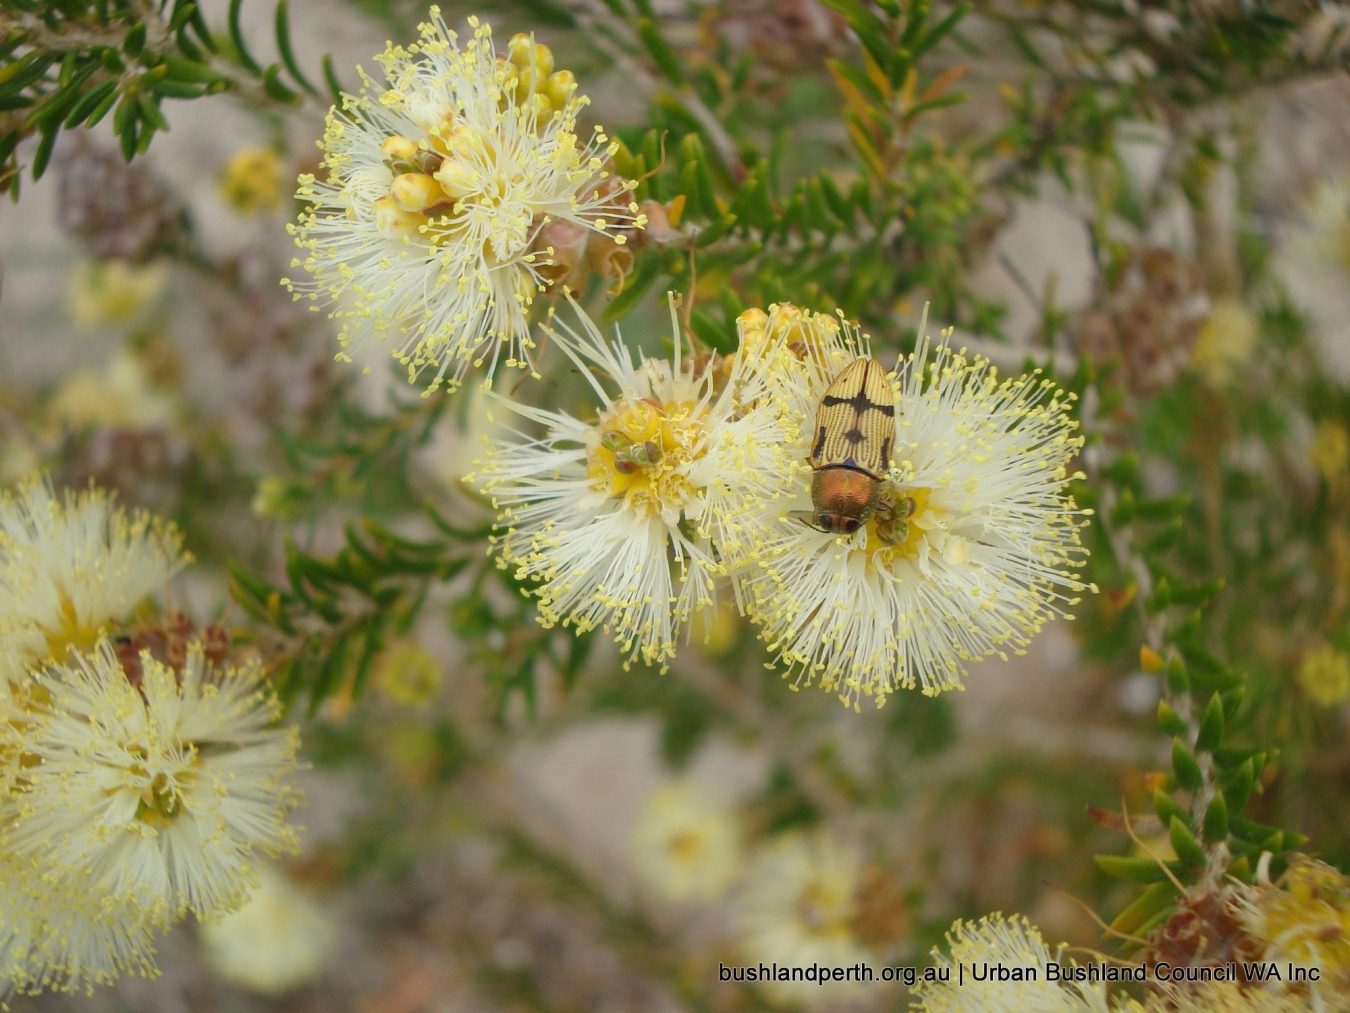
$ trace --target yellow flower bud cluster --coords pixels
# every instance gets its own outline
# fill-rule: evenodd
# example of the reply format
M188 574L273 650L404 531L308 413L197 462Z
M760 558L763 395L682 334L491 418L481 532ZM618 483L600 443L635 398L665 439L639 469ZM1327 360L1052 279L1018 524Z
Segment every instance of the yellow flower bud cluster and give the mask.
M453 197L443 189L436 174L449 160L426 143L419 143L405 136L393 135L380 144L386 163L395 174L388 195L377 199L374 204L376 226L380 232L391 237L413 237L424 233L429 218L452 207Z
M492 157L491 147L476 129L462 123L447 123L432 131L421 143L401 135L391 135L380 145L386 164L395 174L387 195L374 201L376 224L382 233L392 237L426 235L431 242L443 241L448 234L445 228L427 230L428 223L444 217L454 209L455 202L473 196L480 188L477 175L466 162L481 166ZM435 223L441 226L450 225L446 220Z
M390 237L426 236L432 244L445 241L449 219L438 221L454 210L455 202L477 195L482 186L482 167L492 163L495 155L491 141L479 130L447 113L441 121L427 127L427 137L420 141L401 135L388 136L380 147L387 166L395 173L388 195L374 202L378 230ZM554 57L549 47L524 34L516 34L509 43L507 57L498 57L497 70L502 89L500 104L504 112L511 104L532 112L534 119L529 129L535 129L565 107L576 91L577 83L571 71L554 69Z
M328 112L324 135L322 173L301 175L298 194L304 205L290 230L305 255L293 262L312 278L283 282L298 298L332 307L341 346L369 339L391 341L391 355L406 366L411 380L430 367L434 385L456 386L467 369L484 365L490 379L499 361L514 368L526 365L534 300L548 289L581 283L590 271L621 282L633 260L625 248L646 220L631 194L637 183L614 175L612 160L620 147L601 130L578 131L577 118L587 103L570 72L555 70L553 52L525 35L498 49L487 24L470 17L471 36L460 38L433 9L414 44L388 47L378 58L384 82L364 76L362 90Z
M498 59L498 71L506 87L510 89L516 105L532 108L537 122L548 119L567 104L577 90L577 81L570 70L554 70L554 57L548 45L535 42L532 35L517 33L508 43L507 57Z

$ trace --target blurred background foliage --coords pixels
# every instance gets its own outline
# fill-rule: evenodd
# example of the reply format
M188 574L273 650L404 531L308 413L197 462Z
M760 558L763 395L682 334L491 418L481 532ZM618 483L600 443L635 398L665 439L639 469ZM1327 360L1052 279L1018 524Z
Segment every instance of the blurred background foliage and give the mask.
M16 200L2 210L5 303L0 350L0 476L8 483L38 465L73 485L94 480L179 521L204 573L189 605L257 646L308 732L312 834L304 857L288 869L342 925L328 977L277 1003L405 1008L765 1008L794 998L715 981L718 964L775 958L754 944L755 856L807 833L851 868L846 933L879 963L921 963L953 919L1000 908L1027 912L1052 939L1120 953L1083 909L1142 939L1164 929L1188 896L1223 874L1250 881L1299 852L1350 863L1350 620L1350 137L1345 12L1318 3L1014 2L522 0L490 11L498 37L534 30L578 76L650 215L620 282L597 277L583 300L648 351L670 347L664 293L682 291L681 318L706 349L731 351L739 312L783 300L860 320L882 358L912 348L921 311L1009 372L1036 365L1077 394L1087 440L1077 498L1095 510L1090 577L1101 590L1022 658L981 665L960 697L897 696L880 712L852 715L818 692L791 693L735 610L713 613L669 673L621 669L609 643L539 626L516 581L485 554L491 511L461 484L494 421L478 393L418 398L394 370L365 377L333 365L329 327L295 307L275 280L286 269L293 176L313 169L320 114L385 38L410 40L423 7L398 0L340 5L5 1L0 6L0 183ZM685 778L721 807L679 809L696 839L733 827L725 890L694 899L672 890L678 865L641 859L642 826L673 816L652 801ZM182 961L161 961L198 996L226 987L205 976L188 939ZM542 384L552 404L580 404L578 376L555 367ZM130 983L121 1001L165 1003L157 987ZM881 989L846 999L863 1009L895 1002Z

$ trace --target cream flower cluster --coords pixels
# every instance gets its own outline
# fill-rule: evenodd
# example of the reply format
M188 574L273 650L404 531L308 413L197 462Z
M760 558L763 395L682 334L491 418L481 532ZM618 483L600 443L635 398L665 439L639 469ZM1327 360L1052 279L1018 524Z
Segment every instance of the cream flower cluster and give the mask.
M1018 1013L1033 1010L1049 1013L1106 1013L1111 1008L1104 985L1082 981L1062 985L1048 975L1049 964L1069 965L1062 944L1051 952L1038 929L1023 917L991 914L972 922L958 921L950 927L946 937L949 953L939 949L932 950L932 967L943 976L937 980L918 983L916 1000L910 1008L928 1013ZM1014 974L1021 972L1020 980L995 980L990 976L962 975L957 968L1000 968ZM1113 1007L1122 1013L1135 1007L1128 1005Z
M869 354L865 336L829 318L779 306L767 314L752 311L741 318L742 347L789 338L765 381L771 404L797 422L792 471L782 477L783 497L745 501L737 511L739 540L754 563L734 575L764 639L799 683L818 682L853 707L863 695L881 704L894 689L918 687L930 695L961 687L967 662L1020 650L1051 616L1063 615L1087 586L1072 574L1087 556L1079 538L1084 516L1065 489L1079 475L1069 469L1082 442L1070 413L1072 397L1036 373L1001 379L992 365L921 337L918 348L891 376L896 405L890 467L883 478L876 508L859 530L844 536L819 531L797 519L811 508L811 472L804 464L815 438L812 421L831 381L856 356Z
M457 386L468 368L485 365L489 383L502 352L509 366L524 366L531 341L528 319L536 297L569 273L569 257L552 243L594 235L610 246L620 246L645 221L629 194L636 184L614 178L606 166L617 148L599 128L583 137L577 119L586 103L571 72L555 69L552 51L522 34L511 39L506 55L497 55L489 26L469 18L470 37L462 43L433 6L418 41L406 47L391 45L378 58L384 82L364 76L361 90L330 111L322 142L322 173L302 176L297 196L308 206L290 230L304 255L293 262L311 276L306 280L282 280L296 296L332 309L345 359L348 346L370 337L388 342L412 381L429 374L432 385Z
M896 408L880 438L891 450L872 514L847 535L811 527L812 453L818 409L834 377L869 350L865 336L834 318L779 305L741 315L739 350L726 358L687 351L676 320L674 358L636 360L621 342L607 341L583 314L580 328L556 327L551 333L595 395L592 410L576 415L498 400L532 428L495 440L474 477L501 513L495 552L538 599L543 622L611 632L628 656L662 666L674 656L694 614L711 606L717 583L724 583L796 683L818 683L853 707L865 696L880 704L897 688L919 687L928 694L959 687L968 661L1020 650L1047 619L1066 612L1086 586L1073 575L1085 556L1079 537L1085 517L1065 491L1079 446L1069 395L1036 374L1002 380L988 363L921 340L919 350L888 377Z
M894 962L912 926L912 896L906 882L876 862L866 860L858 846L823 829L791 829L759 841L748 838L745 816L734 804L691 777L668 778L648 796L634 823L630 851L635 873L646 897L684 915L708 919L729 929L737 963L749 966L764 964L791 967L868 965L875 968ZM753 982L770 997L786 1004L835 1009L884 986L866 986L856 980L828 982L756 977Z
M868 942L865 921L868 906L866 866L856 850L827 833L792 832L767 845L759 855L743 889L737 924L741 952L747 964L778 964L792 967L873 965L881 962L881 956ZM830 1007L858 998L867 988L857 980L825 984L814 982L772 981L761 986L780 1001Z
M1233 883L1240 896L1244 926L1259 949L1260 959L1280 966L1317 968L1319 977L1312 983L1283 981L1165 980L1150 983L1141 1000L1098 980L1064 980L1063 969L1077 962L1068 960L1064 943L1051 950L1038 929L1022 916L987 915L973 922L956 921L946 934L947 949L932 950L932 976L917 983L910 1009L927 1013L1019 1013L1030 1010L1052 1013L1290 1013L1301 1010L1344 1009L1350 950L1346 937L1348 889L1346 877L1324 864L1304 859L1290 869L1281 888L1266 883L1256 887ZM1198 964L1173 970L1214 970L1212 966ZM1119 963L1140 967L1138 956ZM1050 964L1059 965L1059 976L1051 978ZM997 968L1009 973L1000 978L988 972Z
M886 474L852 477L876 495L846 537L810 526L816 414L829 386L869 345L855 327L781 305L741 316L739 350L725 359L693 350L677 332L671 359L641 358L583 318L577 327L559 326L551 309L543 326L589 384L595 403L577 414L498 399L521 423L470 476L501 510L497 555L536 598L544 624L606 630L632 658L664 667L723 582L797 684L817 683L855 708L864 696L880 704L897 688L959 689L968 662L1020 650L1049 617L1066 613L1086 586L1073 575L1085 556L1079 537L1084 515L1067 495L1078 438L1069 397L1037 374L1001 380L988 363L927 342L883 381L872 366L866 374L895 394L872 458ZM302 176L298 195L309 206L292 228L310 281L284 281L300 297L331 308L344 349L368 335L389 341L410 376L454 387L471 367L528 366L534 299L550 289L564 291L578 260L577 235L616 247L645 222L628 183L606 168L615 148L600 130L581 140L576 119L585 102L546 46L518 34L499 55L488 26L473 19L462 43L433 7L416 44L389 47L379 59L384 81L369 80L328 117L322 176Z
M579 632L600 627L614 636L628 656L661 666L674 656L694 614L713 605L714 582L726 565L719 553L737 523L734 514L744 503L772 500L792 464L785 452L792 432L787 421L767 403L757 405L765 358L749 351L736 357L728 371L714 357L689 355L672 312L676 338L673 359L638 359L618 340L608 341L579 309L581 330L564 326L551 332L556 343L585 378L594 396L594 410L581 416L499 400L503 406L543 432L493 441L487 461L467 480L481 486L500 511L502 534L493 541L500 558L535 595L544 624L574 625Z
M692 779L674 779L662 785L647 798L635 824L632 843L635 870L641 883L656 896L675 903L712 903L724 895L740 871L743 861L741 837L733 807L711 795Z
M0 993L90 988L125 972L153 974L153 936L189 913L207 920L242 904L252 886L257 855L291 849L295 835L284 819L297 800L291 781L298 744L297 730L278 725L279 707L257 664L226 665L220 644L192 638L167 650L138 649L191 630L190 624L161 625L151 637L137 608L186 562L177 530L145 514L124 513L99 490L58 494L42 479L31 479L14 493L0 492Z

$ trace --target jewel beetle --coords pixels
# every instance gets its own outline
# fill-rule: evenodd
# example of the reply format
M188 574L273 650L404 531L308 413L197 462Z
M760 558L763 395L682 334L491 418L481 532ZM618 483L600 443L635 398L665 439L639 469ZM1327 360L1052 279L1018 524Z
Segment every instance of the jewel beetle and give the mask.
M808 460L813 470L811 493L814 511L802 518L817 530L832 534L856 532L877 507L884 477L888 469L895 431L895 395L884 367L874 359L860 356L839 372L829 384L818 406L811 449Z

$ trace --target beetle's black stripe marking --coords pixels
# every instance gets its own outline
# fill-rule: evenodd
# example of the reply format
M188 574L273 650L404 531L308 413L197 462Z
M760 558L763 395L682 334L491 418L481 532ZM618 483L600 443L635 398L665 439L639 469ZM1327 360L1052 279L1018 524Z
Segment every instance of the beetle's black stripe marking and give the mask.
M863 390L858 390L855 394L849 397L843 397L836 395L827 395L822 398L821 404L826 407L832 407L840 405L848 405L859 415L868 410L877 410L889 417L894 417L895 410L893 405L878 404L870 399Z
M843 438L852 444L857 444L861 443L866 439L865 434L856 426L848 430L843 434Z
M814 457L819 457L823 450L827 439L827 428L823 425L819 427L818 437L810 455Z
M880 455L881 461L884 466L889 464L891 445L892 441L890 437L886 437L883 441Z

